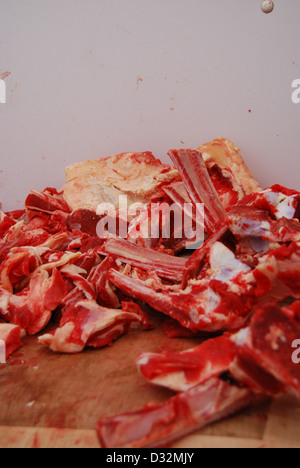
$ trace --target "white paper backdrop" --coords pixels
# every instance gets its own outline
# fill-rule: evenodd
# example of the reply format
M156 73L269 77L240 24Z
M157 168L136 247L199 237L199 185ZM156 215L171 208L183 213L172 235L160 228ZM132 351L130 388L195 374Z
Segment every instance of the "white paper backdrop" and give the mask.
M299 172L300 104L292 104L292 81L300 77L300 0L275 0L275 11L267 16L261 12L259 0L0 0L0 75L7 71L11 73L5 80L7 88L7 103L0 105L0 197L5 210L20 208L30 188L42 189L47 186L60 187L64 182L64 167L73 162L128 151L150 151L165 161L169 148L195 147L218 136L229 137L239 146L248 164L263 186L280 183L300 190Z

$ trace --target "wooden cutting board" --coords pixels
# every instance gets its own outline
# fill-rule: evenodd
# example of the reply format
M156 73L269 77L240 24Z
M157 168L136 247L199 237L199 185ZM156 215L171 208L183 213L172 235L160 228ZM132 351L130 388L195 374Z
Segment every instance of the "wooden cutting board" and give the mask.
M200 339L169 339L163 332L160 326L163 318L160 314L153 313L152 318L155 328L148 332L133 328L128 335L117 340L112 346L97 350L87 350L77 355L56 354L39 344L36 337L26 337L22 348L9 358L7 364L0 366L0 447L100 447L95 430L97 422L101 417L114 415L121 412L137 410L150 401L160 402L174 394L170 391L151 385L139 374L135 365L135 358L142 351L159 352L164 350L180 351L199 344ZM229 419L208 427L176 443L173 447L197 448L214 447L300 447L300 407L296 401L286 397L271 403L264 402Z

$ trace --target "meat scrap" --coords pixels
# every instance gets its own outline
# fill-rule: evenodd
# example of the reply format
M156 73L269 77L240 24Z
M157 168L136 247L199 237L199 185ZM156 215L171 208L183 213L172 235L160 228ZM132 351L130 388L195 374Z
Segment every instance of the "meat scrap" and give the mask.
M5 360L13 353L22 346L21 338L26 335L26 332L19 327L19 326L7 323L0 323L0 351L2 351L1 347L4 345L5 349Z
M57 269L53 269L52 276L45 270L36 271L33 275L28 285L21 292L14 294L3 289L0 289L0 317L9 322L19 326L29 334L33 335L43 330L50 320L53 312L60 304L67 291L67 287L60 273Z
M237 412L263 396L274 397L286 392L300 397L300 368L292 361L293 345L300 337L300 192L276 184L263 190L246 165L237 146L226 138L218 138L195 149L171 149L168 154L175 167L162 163L150 153L122 153L111 157L76 163L66 169L66 185L60 190L49 187L42 191L31 190L25 202L25 209L0 214L0 338L6 345L7 356L21 345L20 337L25 333L38 336L39 343L55 352L76 353L109 345L135 327L151 331L150 319L145 312L149 307L166 316L172 326L166 327L168 336L199 339L198 346L179 353L148 353L145 348L137 357L137 368L150 384L166 387L178 394L160 404L150 404L138 411L108 418L99 414L98 434L103 447L153 447L167 445L184 435ZM120 202L126 197L126 211Z
M200 151L212 181L217 191L221 201L226 209L234 205L241 200L247 195L260 192L261 188L259 184L254 178L245 163L238 147L228 139L222 138L218 138L199 147L197 151Z
M116 339L125 334L129 331L130 324L136 322L145 324L145 318L143 313L136 304L124 305L123 310L117 309L117 310L105 308L100 306L93 300L83 300L75 303L64 313L59 326L55 331L39 337L39 342L50 347L53 351L67 353L77 353L83 350L85 346L90 347L99 348L110 344Z

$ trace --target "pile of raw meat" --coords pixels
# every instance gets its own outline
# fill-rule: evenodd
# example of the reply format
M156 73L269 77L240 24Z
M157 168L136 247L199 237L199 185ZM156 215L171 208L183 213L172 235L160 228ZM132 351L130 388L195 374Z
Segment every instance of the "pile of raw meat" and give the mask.
M39 334L38 341L56 352L77 353L88 347L98 348L107 345L128 332L132 324L140 324L141 329L151 328L144 304L170 317L175 321L170 336L199 336L199 347L175 354L169 353L156 354L144 352L136 358L138 369L151 384L165 386L178 393L163 404L149 405L139 411L99 420L98 433L102 445L108 447L151 447L167 445L186 434L241 410L263 395L274 396L291 392L300 398L300 366L292 361L293 346L300 336L300 192L276 185L263 190L253 178L235 145L228 140L219 138L194 150L172 150L168 153L175 167L162 164L149 153L126 153L107 158L75 164L66 169L66 186L60 191L48 187L42 192L32 190L25 202L25 210L0 214L0 339L5 342L7 357L21 346L21 336ZM190 238L178 237L171 229L170 236L163 235L167 207L175 204L183 216L186 202L195 206L204 204L204 222L205 242L187 257L180 255L190 243ZM115 207L117 215L117 230L113 233L108 229L99 237L99 224L105 214L98 207ZM120 196L126 196L129 206L140 203L143 208L127 219L119 206ZM148 231L152 203L162 207L156 221L158 235L153 238ZM194 228L199 222L194 212L189 212L190 222ZM58 323L54 331L43 331L51 321ZM121 234L128 231L126 239Z

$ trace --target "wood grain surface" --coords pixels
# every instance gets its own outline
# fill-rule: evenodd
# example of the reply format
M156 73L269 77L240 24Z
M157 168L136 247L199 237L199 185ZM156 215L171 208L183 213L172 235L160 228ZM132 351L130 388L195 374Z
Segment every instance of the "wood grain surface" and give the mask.
M0 366L0 447L48 448L73 447L100 447L95 430L97 422L101 417L110 416L126 411L136 410L150 402L161 402L174 394L170 391L151 385L139 374L135 365L135 360L138 354L144 351L159 352L164 350L179 351L189 348L199 343L200 339L169 339L163 332L160 325L164 318L159 314L151 313L151 319L155 329L146 332L139 329L132 329L128 335L119 339L112 346L97 350L88 349L77 355L66 355L54 353L39 344L36 337L26 337L22 348L9 358L7 363ZM300 407L297 401L285 397L273 402L265 401L230 418L208 427L177 442L173 447L200 448L236 448L300 447Z

